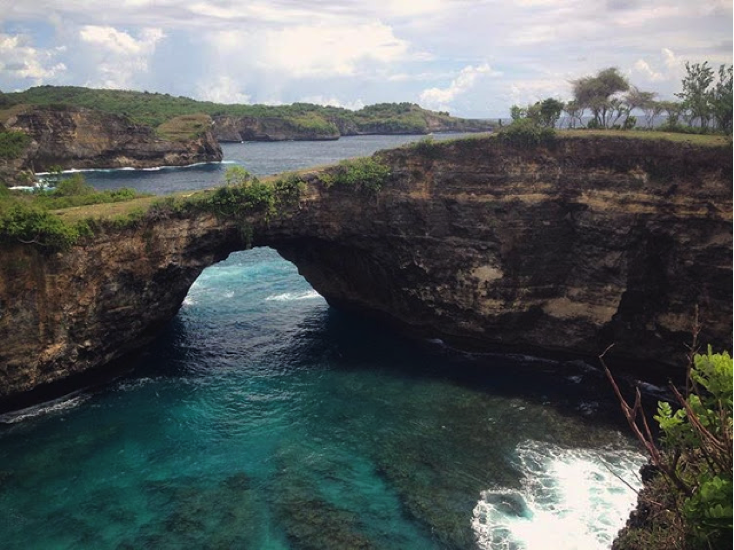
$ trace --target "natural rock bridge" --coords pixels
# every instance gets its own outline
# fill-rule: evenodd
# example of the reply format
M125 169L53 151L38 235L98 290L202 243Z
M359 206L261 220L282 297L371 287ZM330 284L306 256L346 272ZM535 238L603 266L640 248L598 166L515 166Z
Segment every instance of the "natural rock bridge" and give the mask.
M732 325L732 156L730 147L697 147L690 144L627 138L585 136L559 139L549 147L519 148L492 139L479 139L383 152L380 159L391 166L390 181L376 194L323 184L317 171L306 177L309 184L294 207L272 218L252 217L252 246L274 246L332 305L378 316L411 333L442 338L457 345L595 356L612 341L617 359L679 366L691 334L695 308L699 306L704 326L700 341L731 349ZM137 227L101 233L66 252L49 254L27 245L4 245L0 273L0 395L5 399L48 383L103 366L148 343L177 312L189 288L203 269L248 245L236 222L203 213L145 220Z

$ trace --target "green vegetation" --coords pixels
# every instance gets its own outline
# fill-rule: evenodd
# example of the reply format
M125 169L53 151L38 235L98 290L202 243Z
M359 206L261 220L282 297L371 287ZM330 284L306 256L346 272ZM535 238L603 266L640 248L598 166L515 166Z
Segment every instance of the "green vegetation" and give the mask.
M156 130L157 134L163 138L172 141L186 141L198 138L211 128L212 121L209 116L201 114L194 114L190 115L181 115L168 120L159 125Z
M32 138L23 132L11 130L9 131L0 131L0 159L12 160L19 157L28 146Z
M87 184L81 174L75 174L67 179L56 174L56 187L51 189L40 189L34 192L13 192L0 185L0 242L18 242L37 245L45 249L52 250L66 249L76 243L80 237L91 234L90 220L86 218L67 221L55 214L53 210L90 205L125 202L140 196L134 191L127 189L99 192Z
M534 120L527 118L521 118L516 120L510 125L503 128L498 134L498 139L503 143L522 148L529 148L541 145L548 145L552 143L556 136L556 132L552 127L540 126Z
M631 428L650 455L650 461L658 473L640 499L652 511L646 524L626 531L618 542L618 548L709 550L727 547L732 541L732 401L733 375L732 358L728 353L714 354L709 346L707 354L694 354L688 370L685 395L671 385L677 408L666 402L659 402L655 418L660 428L660 445L656 442L645 419L638 390L633 407L626 402L608 369L607 375L613 385Z
M429 133L428 118L440 121L447 129L460 131L466 120L452 117L448 114L428 111L412 103L383 103L365 107L357 111L336 107L299 103L278 106L231 104L221 104L162 94L124 90L107 90L68 86L37 86L24 91L4 94L5 107L21 104L41 105L50 107L68 105L88 108L128 116L136 122L158 128L159 134L177 139L195 134L200 121L184 118L169 125L164 125L177 118L193 115L208 115L213 117L223 115L262 118L281 118L300 130L326 135L335 135L341 128L355 132Z
M681 101L658 101L656 92L638 90L614 67L603 69L595 75L586 76L572 81L573 99L565 104L553 98L548 98L526 107L512 105L510 111L513 122L526 119L540 127L555 128L561 112L565 111L567 117L566 126L571 129L584 127L584 117L588 114L592 117L585 125L587 129L652 129L657 118L664 115L667 120L659 130L671 132L704 134L709 133L732 134L733 67L721 65L717 74L707 63L699 64L686 63L686 75L682 82L683 91L675 94ZM639 122L633 111L642 112L643 118Z
M321 179L327 187L335 186L343 186L375 193L379 191L387 181L390 175L390 167L385 165L371 157L353 159L341 161L337 167L329 170L321 175Z

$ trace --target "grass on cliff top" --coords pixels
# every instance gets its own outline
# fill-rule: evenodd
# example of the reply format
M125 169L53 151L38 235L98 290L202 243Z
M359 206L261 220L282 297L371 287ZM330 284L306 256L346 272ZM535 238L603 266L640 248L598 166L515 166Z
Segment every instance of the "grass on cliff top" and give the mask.
M720 135L704 135L657 131L635 130L603 130L575 129L573 130L566 130L556 131L557 135L561 137L583 138L590 137L619 137L631 139L658 140L666 140L679 143L689 143L694 145L709 146L722 146L730 143L728 136Z
M159 196L146 196L122 202L97 204L65 208L52 210L52 213L58 216L66 223L74 223L85 220L94 219L105 220L124 219L138 212L147 210L156 200L163 198Z
M207 115L201 114L192 114L190 115L182 115L171 119L164 122L157 127L156 132L161 138L173 141L187 141L198 137L211 128L212 122L211 118Z

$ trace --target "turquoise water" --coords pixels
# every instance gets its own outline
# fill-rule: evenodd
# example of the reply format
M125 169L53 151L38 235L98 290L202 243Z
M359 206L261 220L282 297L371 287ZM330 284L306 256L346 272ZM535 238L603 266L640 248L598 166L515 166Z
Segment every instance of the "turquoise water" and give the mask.
M636 483L634 473L642 461L615 427L598 421L614 406L595 393L599 374L580 365L574 375L549 374L561 366L528 358L462 356L433 343L426 347L397 338L377 327L330 309L286 261L268 248L239 253L205 271L192 288L180 313L132 374L102 389L0 418L0 538L4 549L107 548L251 548L255 549L346 548L413 549L450 548L606 549L636 497L609 469Z

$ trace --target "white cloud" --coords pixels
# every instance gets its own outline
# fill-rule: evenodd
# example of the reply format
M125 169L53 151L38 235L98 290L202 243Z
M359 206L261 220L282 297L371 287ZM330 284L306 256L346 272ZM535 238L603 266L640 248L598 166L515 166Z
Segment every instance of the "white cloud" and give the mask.
M128 33L109 26L86 25L79 30L79 37L82 43L91 45L89 52L96 65L96 73L87 84L112 88L123 88L132 86L137 76L148 71L149 67L149 59L155 51L157 43L166 36L162 29L156 28L144 28L139 31L137 39Z
M40 83L88 84L153 90L232 101L291 102L306 97L348 104L419 100L438 108L450 104L456 115L481 117L504 115L513 102L522 104L551 96L569 97L567 81L616 65L635 85L668 98L679 90L685 62L698 63L708 60L712 66L732 63L732 0L608 0L593 2L581 0L371 0L315 0L115 0L0 0L0 37L21 39L0 51L0 88L13 89ZM485 64L503 73L493 78L478 69Z
M640 59L634 64L633 71L641 74L649 80L654 82L662 80L666 77L660 72L653 70L647 62L642 59Z
M470 65L463 68L457 77L452 81L448 87L442 88L435 87L424 90L420 95L420 104L430 108L442 110L448 110L451 103L460 95L466 92L474 86L476 81L481 75L494 76L499 76L502 74L492 70L489 64L485 63L475 67Z
M0 75L4 75L3 81L7 78L12 79L31 80L33 84L39 84L46 80L50 80L67 70L66 64L60 62L54 63L58 50L48 50L38 49L32 46L29 38L19 35L11 36L0 33Z
M243 104L249 104L251 101L251 96L243 92L240 87L234 79L224 74L213 80L209 79L205 82L199 84L196 96L202 100L228 104L238 103Z
M323 75L355 75L359 62L372 61L379 63L389 63L407 59L409 47L407 42L396 37L390 27L378 22L372 22L352 27L318 25L314 26L298 26L276 31L266 31L265 40L264 63L282 68L297 77Z
M305 96L298 100L301 102L327 106L339 107L351 110L360 110L366 105L361 99L357 99L354 101L344 102L332 96L328 97L321 95Z
M570 85L567 79L561 75L555 74L541 78L537 78L513 82L509 87L507 113L511 105L527 105L552 97L561 99L570 97Z

